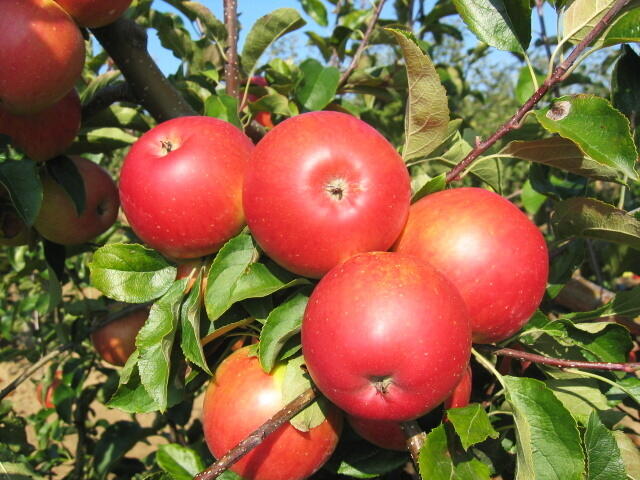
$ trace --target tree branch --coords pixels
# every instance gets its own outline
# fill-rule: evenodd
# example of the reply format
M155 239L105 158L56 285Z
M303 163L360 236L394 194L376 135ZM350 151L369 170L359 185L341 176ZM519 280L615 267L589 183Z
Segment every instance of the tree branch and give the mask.
M114 103L122 101L136 103L136 98L127 82L119 82L105 87L98 91L88 103L82 107L82 117L83 121L100 112Z
M208 468L194 477L194 480L211 480L216 478L245 455L260 444L267 436L271 434L305 408L316 398L317 394L315 388L310 388L294 399L236 446L228 452L219 460Z
M415 420L411 421L407 421L400 424L403 431L407 439L407 448L411 456L416 472L419 472L419 455L420 451L424 445L426 438L426 434Z
M524 117L537 104L550 88L564 80L564 76L580 55L604 30L610 24L613 19L630 0L618 0L596 25L574 49L570 54L552 73L537 90L518 110L514 115L486 140L477 142L472 151L448 173L446 179L447 183L459 180L462 173L483 153L510 131L519 128Z
M197 115L193 109L162 73L147 51L147 36L145 31L134 22L122 17L115 22L102 28L95 28L91 30L98 41L115 62L127 81L135 97L142 106L159 122L182 116Z
M477 345L476 348L498 356L504 356L517 359L521 361L528 361L535 363L553 366L560 368L577 368L597 370L616 371L620 371L632 373L640 369L640 363L617 363L577 361L554 358L513 349L495 347L488 345Z
M357 66L362 55L368 44L371 35L380 16L381 12L386 0L379 0L378 4L371 19L368 24L363 38L355 53L349 66L341 76L338 85L337 90L340 90L346 83L349 77L353 72Z
M239 98L239 86L240 82L239 75L238 52L237 50L238 34L237 0L224 0L224 16L225 24L228 34L228 44L226 52L227 61L224 68L225 73L226 93L235 98Z

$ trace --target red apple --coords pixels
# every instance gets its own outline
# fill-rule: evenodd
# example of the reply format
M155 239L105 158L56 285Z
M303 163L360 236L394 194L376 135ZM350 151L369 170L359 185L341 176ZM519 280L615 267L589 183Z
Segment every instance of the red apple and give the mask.
M516 206L499 195L480 188L456 188L426 196L411 207L408 222L395 248L399 252L415 255L431 264L445 275L459 290L468 307L474 342L481 343L499 342L516 333L529 319L541 302L548 278L548 253L545 241L538 229Z
M267 111L259 111L254 114L253 117L256 122L263 126L267 129L273 128L274 126L272 118L271 113ZM263 77L259 76L255 76L250 79L250 83L257 86L262 87L267 87L269 82ZM254 94L250 93L247 97L248 102L254 102L261 98Z
M130 356L136 349L135 341L137 334L145 323L149 315L149 308L142 307L109 323L97 330L91 334L91 340L96 350L105 361L116 366L124 366Z
M10 199L9 194L4 187L0 184L0 245L5 246L18 246L27 244L31 236L31 230L19 216Z
M123 14L128 8L133 0L55 0L80 26L91 28L101 27L113 22Z
M351 416L347 416L347 420L357 434L369 442L379 447L392 450L403 451L407 450L406 441L406 437L399 423L394 421L376 420L367 419ZM471 369L468 367L457 385L444 403L445 409L466 407L469 403L471 392Z
M35 223L36 230L45 238L53 242L65 245L76 245L84 243L104 232L115 223L119 206L117 187L108 172L98 165L91 161L80 157L75 157L71 159L77 168L84 183L85 193L85 208L80 216L77 212L74 203L62 186L49 176L43 177L43 200L41 208Z
M43 384L41 383L37 385L36 390L36 394L38 402L45 408L56 408L53 402L53 398L56 388L62 383L62 371L58 369L55 373L54 377L51 382L47 387L46 393L43 393Z
M429 265L412 256L390 252L376 252L357 255L331 270L314 289L306 308L302 324L302 349L310 375L321 392L339 407L354 416L372 419L403 421L417 418L442 403L458 383L469 361L471 337L467 310L455 287L443 276Z
M75 138L80 127L81 115L81 104L75 88L59 101L42 111L31 115L15 115L0 109L0 133L11 137L12 143L23 150L28 157L36 161L44 161L63 153L71 144Z
M215 118L194 116L174 119L160 124L145 134L134 144L126 157L121 171L119 189L123 209L132 228L141 240L166 255L178 259L201 257L217 251L225 242L238 233L244 225L241 193L245 166L254 147L249 138L233 125Z
M401 158L390 143L369 125L352 116L335 112L311 112L288 119L278 125L261 140L252 155L243 190L243 203L249 227L256 241L271 258L290 271L309 277L320 277L337 264L358 253L390 249L406 222L410 198L409 176Z
M18 114L32 114L49 107L66 95L72 88L81 75L85 55L84 40L80 31L70 16L53 0L2 0L0 22L0 107L7 111Z
M467 367L463 375L458 384L448 398L444 401L444 408L448 410L448 409L465 407L469 404L472 390L472 372L470 366Z
M249 349L245 347L235 352L225 359L218 368L206 391L203 406L203 426L205 439L213 455L219 459L284 406L281 390L285 367L277 366L271 375L264 373L257 358L249 355ZM306 478L314 473L329 459L338 441L342 425L342 417L338 410L332 407L323 423L307 432L301 432L288 423L282 426L230 468L246 480L297 480Z

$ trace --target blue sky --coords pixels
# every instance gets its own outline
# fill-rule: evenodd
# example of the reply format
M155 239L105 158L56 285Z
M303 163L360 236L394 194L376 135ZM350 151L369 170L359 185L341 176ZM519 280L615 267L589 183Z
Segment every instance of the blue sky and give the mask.
M299 0L238 0L238 8L240 15L240 21L242 28L240 34L240 50L245 37L250 28L258 18L278 8L289 7L297 9L308 22L304 29L312 29L326 37L333 27L321 27L303 12ZM149 31L149 50L152 56L165 74L172 73L178 68L180 61L162 47L154 32ZM219 19L223 20L223 0L200 0L200 2L209 8ZM546 4L545 16L549 35L555 35L555 12ZM382 13L383 18L394 18L393 1L387 1ZM153 7L163 11L172 11L177 13L171 6L160 0L156 0ZM539 28L537 16L532 15L533 37L536 38ZM428 0L425 4L425 11L429 11L435 3L435 0ZM328 9L333 6L325 2ZM498 53L498 55L508 56L509 54Z

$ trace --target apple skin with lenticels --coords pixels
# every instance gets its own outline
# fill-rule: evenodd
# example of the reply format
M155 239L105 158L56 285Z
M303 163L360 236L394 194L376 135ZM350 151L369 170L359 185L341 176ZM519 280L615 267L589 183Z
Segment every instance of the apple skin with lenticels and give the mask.
M430 263L456 286L468 307L474 343L499 342L513 335L528 321L540 304L547 284L549 258L545 240L535 224L513 204L499 195L480 188L456 188L428 195L411 206L408 222L394 249L399 252L414 255Z
M0 109L16 114L33 114L48 108L71 91L82 73L85 57L85 48L82 34L73 20L58 4L51 0L7 0L2 2L0 21L0 90Z
M375 252L356 255L333 269L321 280L310 296L302 322L302 348L308 370L319 390L336 405L351 415L368 419L403 421L415 419L442 403L453 391L466 369L470 357L471 335L466 307L455 287L437 271L415 257L393 252Z
M401 157L386 139L363 121L344 113L323 111L307 113L290 118L274 127L258 144L251 158L243 190L243 203L248 225L255 239L268 256L288 270L303 276L319 278L333 267L357 253L388 250L399 235L406 221L411 193L409 175Z
M254 145L244 133L230 123L210 117L191 116L173 119L160 124L143 135L131 148L124 161L120 175L119 190L123 210L131 227L138 237L151 247L176 260L201 257L215 252L227 241L241 231L245 223L241 195L245 168Z

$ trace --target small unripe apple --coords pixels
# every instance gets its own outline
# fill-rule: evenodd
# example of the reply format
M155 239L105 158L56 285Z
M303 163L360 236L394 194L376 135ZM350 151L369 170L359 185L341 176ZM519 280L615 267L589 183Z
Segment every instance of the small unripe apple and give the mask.
M535 224L513 204L501 196L480 188L457 188L428 195L411 206L408 222L394 249L399 252L414 255L430 263L456 286L468 307L474 342L479 343L499 342L513 335L527 322L541 302L547 284L549 259L545 240Z
M80 26L91 28L101 27L113 22L125 12L132 2L132 0L55 0Z
M221 363L209 385L204 398L202 423L206 442L213 455L218 459L284 407L281 389L285 366L277 366L272 374L266 374L261 368L257 357L249 356L248 346L234 352ZM342 415L332 405L324 422L307 432L301 432L289 423L284 424L230 468L245 480L299 480L309 477L327 461L336 447L342 427Z
M241 199L244 171L254 146L249 138L234 125L214 118L193 116L178 118L162 123L143 135L131 148L122 165L119 187L123 210L131 227L139 238L153 248L174 259L186 259L204 256L215 252L227 241L242 230L245 222Z
M84 39L79 29L73 20L58 4L51 0L3 0L0 9L0 108L16 114L31 114L41 111L55 103L72 90L82 71L85 57Z
M135 341L137 334L145 323L149 315L149 307L142 307L109 323L97 330L91 334L91 340L96 350L105 361L116 366L124 366L130 356L136 349Z
M45 238L53 242L65 245L76 245L84 243L104 232L113 225L116 219L119 207L118 192L115 183L107 171L90 160L74 156L72 160L79 172L84 184L85 194L85 208L80 216L71 198L61 185L48 175L43 178L43 200L41 208L35 223L36 230Z
M336 265L361 252L388 250L396 240L406 221L410 198L410 184L408 172L401 158L392 145L373 128L355 117L340 112L309 112L290 118L277 125L260 141L251 157L243 189L243 203L249 227L255 239L268 256L285 268L300 275L319 278Z
M459 382L468 364L471 345L471 335L466 307L455 287L442 275L428 264L412 256L393 252L377 252L357 255L332 269L319 283L310 296L302 322L302 348L308 370L313 380L322 393L339 407L354 416L371 419L405 421L421 416L443 402Z
M59 101L42 111L31 115L15 115L0 109L0 133L11 137L12 143L24 151L28 157L36 161L44 161L61 154L69 147L75 138L80 127L81 115L81 103L75 88Z

